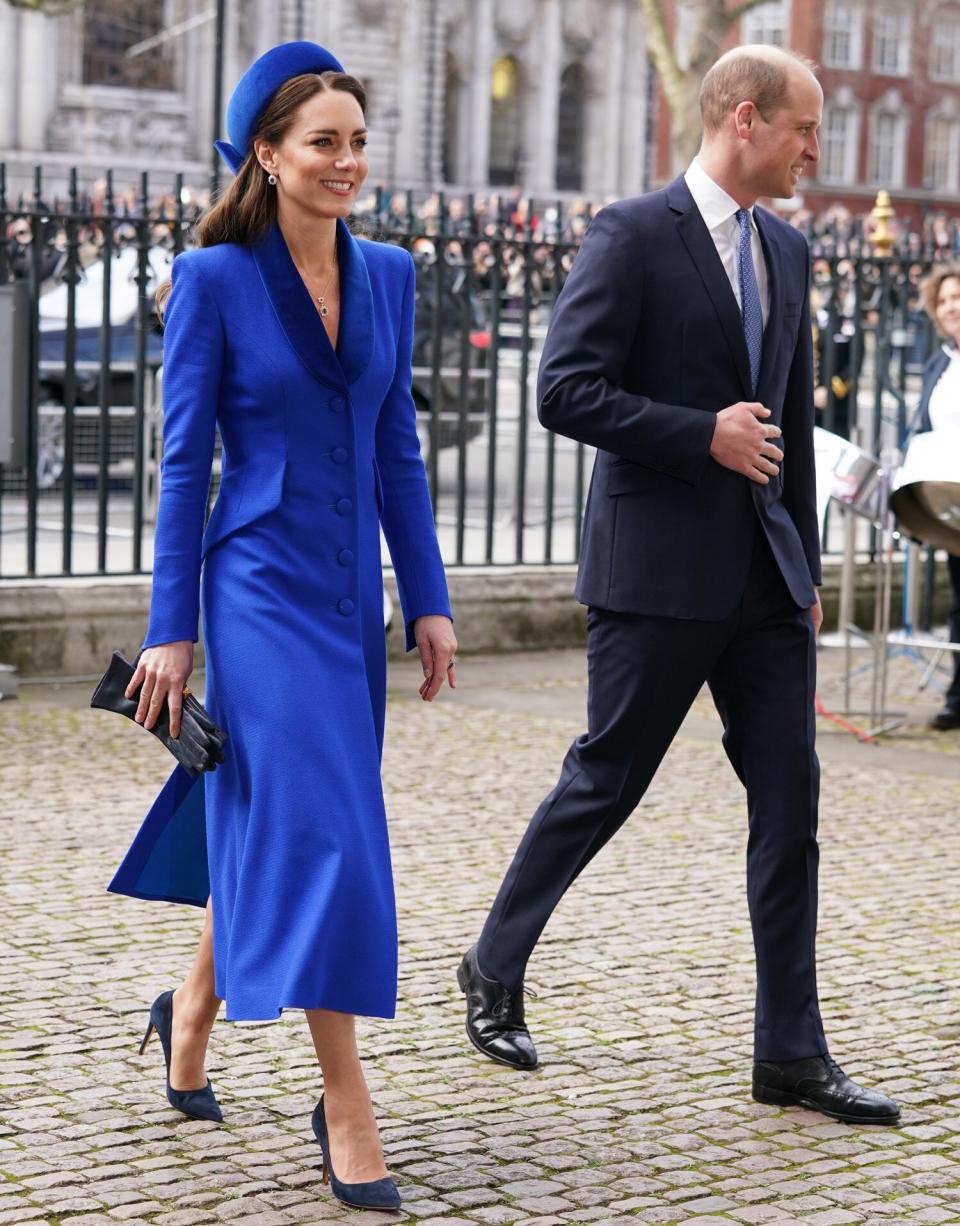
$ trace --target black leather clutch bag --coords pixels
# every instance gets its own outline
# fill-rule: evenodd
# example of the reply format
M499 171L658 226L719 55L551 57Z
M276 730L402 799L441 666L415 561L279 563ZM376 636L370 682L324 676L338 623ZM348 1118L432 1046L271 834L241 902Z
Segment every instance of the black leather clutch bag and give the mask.
M202 772L214 770L218 764L223 762L223 748L227 740L226 733L215 724L201 703L188 690L183 697L180 734L176 739L170 735L169 712L166 702L151 732L166 746L177 760L192 777L198 777ZM133 698L126 698L125 691L134 673L134 666L118 652L114 652L109 665L96 687L90 702L91 707L117 712L133 720L138 706L139 687Z

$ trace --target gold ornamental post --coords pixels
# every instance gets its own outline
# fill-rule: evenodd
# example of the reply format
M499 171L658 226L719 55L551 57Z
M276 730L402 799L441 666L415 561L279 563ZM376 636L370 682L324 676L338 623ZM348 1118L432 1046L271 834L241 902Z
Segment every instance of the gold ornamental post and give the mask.
M889 224L896 215L896 211L891 204L889 193L882 189L878 191L874 206L869 215L869 219L873 224L869 240L875 255L884 258L891 255L895 239Z

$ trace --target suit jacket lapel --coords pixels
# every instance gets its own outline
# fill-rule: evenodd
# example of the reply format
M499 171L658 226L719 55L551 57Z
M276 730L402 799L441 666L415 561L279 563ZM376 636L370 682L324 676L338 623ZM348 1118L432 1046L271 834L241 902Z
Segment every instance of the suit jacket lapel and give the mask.
M360 377L367 367L372 355L374 339L373 301L368 274L361 250L344 223L339 221L337 237L341 292L341 311L337 350L333 348L316 308L293 262L279 226L275 223L253 253L263 284L287 340L307 369L325 386L340 390Z
M764 333L764 342L758 381L757 399L763 402L763 391L775 361L783 311L785 290L781 250L773 227L767 225L763 212L758 207L754 213L766 262L770 306L767 324Z
M679 176L667 189L667 197L670 207L680 214L677 221L678 231L696 267L715 309L739 374L747 399L752 398L749 360L740 312L728 278L712 237L697 207L683 177Z

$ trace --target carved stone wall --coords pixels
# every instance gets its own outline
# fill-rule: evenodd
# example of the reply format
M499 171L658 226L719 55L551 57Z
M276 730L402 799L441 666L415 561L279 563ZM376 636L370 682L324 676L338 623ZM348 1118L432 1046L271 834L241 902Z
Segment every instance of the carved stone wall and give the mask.
M515 57L521 86L517 110L518 186L541 193L554 191L560 76L571 63L582 66L584 77L583 193L593 195L642 191L646 159L636 154L646 128L646 61L636 0L305 0L230 0L226 33L224 102L247 63L268 47L298 34L326 43L369 88L370 183L394 179L399 186L439 186L444 158L444 116L456 129L447 140L446 161L451 187L483 189L488 175L492 70L498 57ZM166 44L174 65L173 92L82 85L82 26L76 13L55 20L9 8L0 2L0 103L0 118L0 156L13 166L45 160L64 168L74 161L102 169L111 163L120 174L151 167L182 171L190 183L205 184L210 164L212 132L213 23L200 24ZM209 0L161 0L169 24L209 12ZM448 106L446 92L449 65L455 100Z

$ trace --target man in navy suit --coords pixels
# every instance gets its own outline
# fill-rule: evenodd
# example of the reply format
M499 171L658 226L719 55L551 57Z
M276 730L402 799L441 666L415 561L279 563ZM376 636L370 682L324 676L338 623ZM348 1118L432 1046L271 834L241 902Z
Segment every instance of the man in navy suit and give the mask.
M476 1047L495 1060L525 1070L538 1060L523 1014L523 981L527 960L563 892L636 808L699 689L707 681L722 719L724 748L748 795L747 881L757 963L753 1096L761 1102L804 1105L853 1123L897 1123L898 1104L852 1082L827 1053L816 988L817 812L819 769L814 746L815 635L821 620L819 547L813 454L812 338L809 311L809 254L803 235L755 204L759 197L792 197L803 170L817 162L823 93L807 61L774 47L738 47L717 61L702 84L703 143L689 170L663 190L605 207L591 225L553 316L539 371L539 416L545 426L598 449L586 512L576 597L588 607L588 732L571 744L557 786L536 810L477 942L462 960L457 979L467 998L467 1033Z

